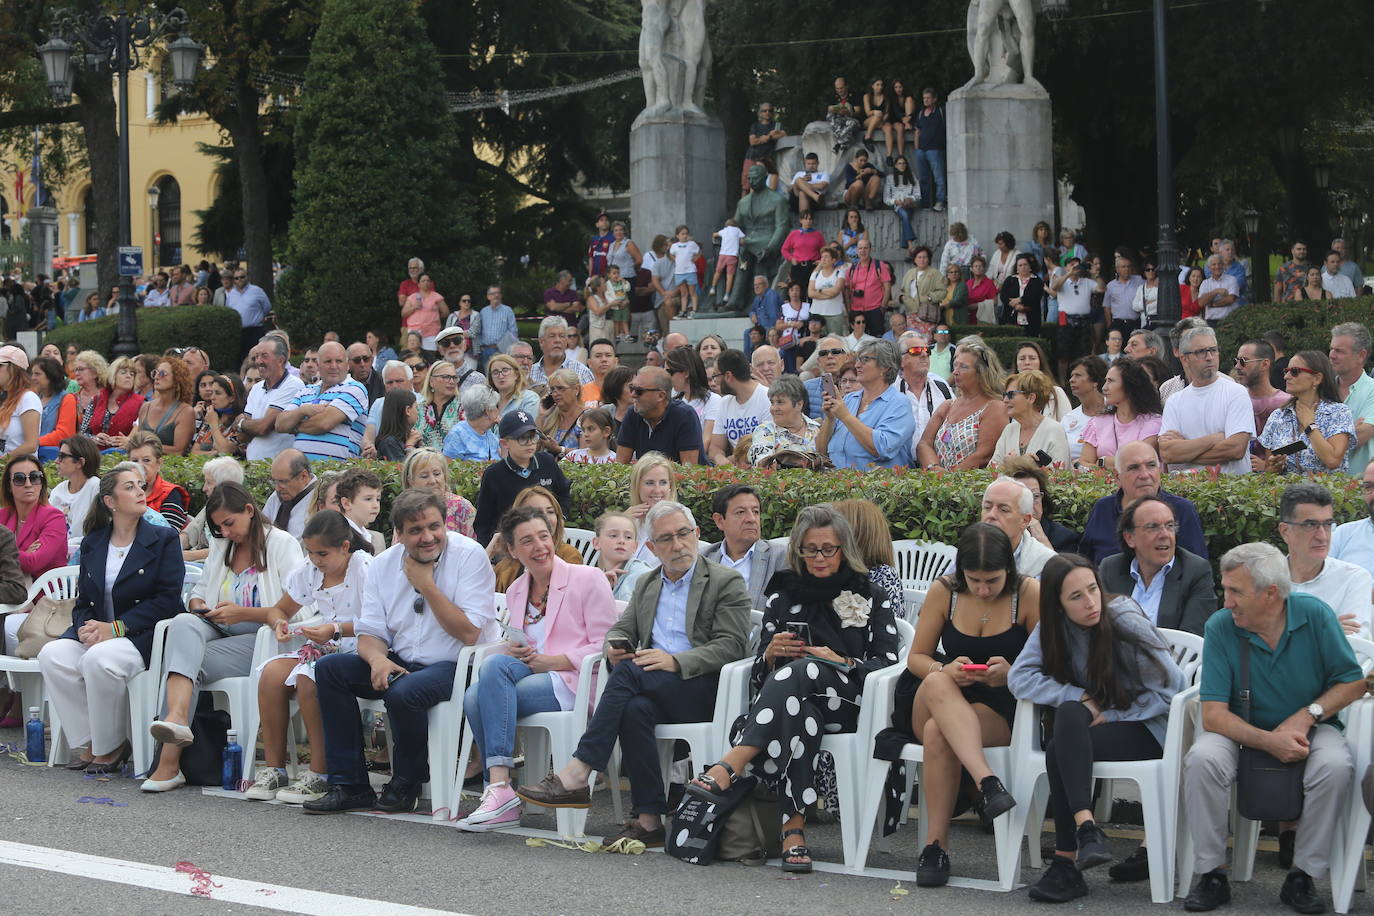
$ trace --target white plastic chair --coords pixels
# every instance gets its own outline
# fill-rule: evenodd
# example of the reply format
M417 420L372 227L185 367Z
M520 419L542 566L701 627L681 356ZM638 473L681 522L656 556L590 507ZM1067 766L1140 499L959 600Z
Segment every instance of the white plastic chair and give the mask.
M585 529L567 527L564 531L565 540L581 554L585 564L595 566L600 552L594 548L592 543L596 532Z
M934 580L954 568L957 551L954 546L932 541L903 539L893 541L897 572L905 589L926 591Z
M929 591L924 589L903 588L905 620L914 624L919 615L920 609Z
M149 732L149 726L159 716L161 709L161 691L166 633L171 623L171 617L160 621L156 624L148 668L137 673L128 683L130 730L134 775L142 775L151 770L156 743Z
M22 718L27 719L29 709L36 707L42 710L47 699L38 660L0 654L0 672L4 673L9 688L22 696ZM0 606L0 612L9 613L19 612L31 606L43 594L57 601L67 601L76 599L80 566L62 566L42 574L30 587L23 604L15 606ZM60 725L55 707L48 703L47 720L52 735L53 749L49 756L49 765L66 763L66 743L60 737Z

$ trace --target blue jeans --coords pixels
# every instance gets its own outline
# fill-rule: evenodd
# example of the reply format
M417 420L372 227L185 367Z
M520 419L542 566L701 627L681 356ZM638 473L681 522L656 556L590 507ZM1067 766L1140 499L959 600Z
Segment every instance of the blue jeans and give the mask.
M410 671L386 690L378 691L371 686L371 667L363 658L353 653L337 653L320 658L315 667L315 681L325 731L327 779L330 784L364 786L369 782L363 747L363 728L357 698L383 699L391 727L393 779L414 784L428 782L428 710L451 697L457 662L445 661L426 666L413 665L391 653L390 659Z
M911 222L911 211L903 207L892 207L899 219L901 228L900 246L904 248L915 239L915 234Z
M918 181L921 187L922 202L938 202L942 203L946 201L946 183L945 150L919 150L915 151ZM931 181L933 173L934 195L932 197Z
M519 717L541 712L557 711L561 709L550 674L536 674L524 663L508 655L498 654L487 657L482 664L478 681L467 689L463 701L464 713L484 762L484 768L514 765L514 743L516 723Z

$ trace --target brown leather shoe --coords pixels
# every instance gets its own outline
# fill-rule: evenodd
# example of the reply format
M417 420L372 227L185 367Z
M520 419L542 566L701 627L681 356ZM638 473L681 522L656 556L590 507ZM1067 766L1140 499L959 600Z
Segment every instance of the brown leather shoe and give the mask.
M618 840L636 840L644 844L645 848L660 848L664 846L666 838L665 828L661 826L652 830L644 828L636 818L630 818L616 835L605 837L605 846L613 846Z
M555 772L531 787L522 786L515 789L516 794L523 800L532 804L550 808L563 808L586 809L591 807L591 793L589 788L585 786L575 789L569 789L564 786Z

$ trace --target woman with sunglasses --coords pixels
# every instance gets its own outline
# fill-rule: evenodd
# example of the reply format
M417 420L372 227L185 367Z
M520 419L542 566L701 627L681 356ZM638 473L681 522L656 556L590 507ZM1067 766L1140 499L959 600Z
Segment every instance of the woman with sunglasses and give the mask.
M195 431L195 413L191 406L195 391L193 378L185 362L177 357L166 357L158 361L152 375L152 395L139 411L137 430L154 433L167 451L175 455L185 455L190 445Z
M673 397L684 402L695 411L702 426L702 436L704 443L710 440L723 398L710 389L706 369L701 359L691 347L679 347L665 354L665 368L671 379Z
M1346 473L1349 468L1349 456L1356 446L1353 412L1340 397L1335 374L1328 357L1319 351L1305 350L1293 355L1284 371L1286 391L1293 396L1291 401L1271 414L1258 440L1264 451L1260 458L1265 470L1276 473ZM1274 450L1299 441L1305 444L1301 450L1285 455L1272 454Z
M1143 284L1136 289L1132 302L1132 310L1139 318L1140 327L1152 328L1156 321L1159 284L1158 270L1154 263L1147 261L1142 267ZM1123 339L1130 332L1122 329Z
M65 515L70 539L82 537L87 516L96 498L100 483L100 452L93 440L85 436L72 436L62 441L58 448L55 463L57 474L64 479L54 487L50 495L50 502Z
M1143 366L1128 357L1117 360L1108 370L1101 389L1106 412L1089 421L1083 432L1079 464L1090 468L1101 459L1103 467L1114 471L1114 460L1121 447L1133 441L1144 440L1156 450L1162 417L1162 403L1157 390Z
M1071 462L1067 438L1060 423L1045 416L1042 410L1053 394L1054 386L1049 377L1040 371L1030 370L1008 377L1003 395L1003 403L1008 421L997 442L988 466L995 467L1006 458L1024 455L1035 457L1047 455L1051 466L1067 468Z
M150 735L162 745L158 765L140 787L144 792L161 793L186 785L180 770L181 752L193 742L190 723L200 685L227 677L248 676L258 629L274 617L287 575L306 561L299 543L288 533L271 525L258 509L251 494L239 483L226 481L219 484L206 502L206 514L212 538L202 575L186 605L188 612L174 618L167 632L163 665L165 702L160 720L151 723ZM314 612L301 609L289 623L299 623Z
M458 301L458 308L447 316L444 327L461 327L469 337L476 337L473 327L475 322L480 328L480 318L473 308L473 302L471 294L462 294Z
M68 531L66 519L61 510L49 504L47 480L35 456L14 454L6 460L0 492L0 524L14 534L17 547L20 571L30 579L36 579L46 572L65 565L68 555ZM5 650L12 654L17 643L19 627L28 614L11 614L4 617ZM0 714L5 721L17 714L18 694L12 708Z

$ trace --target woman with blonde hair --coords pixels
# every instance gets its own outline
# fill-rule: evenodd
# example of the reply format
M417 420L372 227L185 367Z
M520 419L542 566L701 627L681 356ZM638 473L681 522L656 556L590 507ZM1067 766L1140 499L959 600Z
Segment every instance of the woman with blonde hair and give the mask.
M123 447L123 439L132 430L144 401L135 393L136 367L129 357L121 357L109 364L95 351L87 350L79 353L73 362L73 376L77 384L77 433L91 436L101 448Z
M646 452L632 466L629 494L630 505L627 512L635 521L638 526L639 547L635 557L652 563L655 559L646 546L649 531L645 521L649 510L657 503L665 499L677 501L676 476L673 462L660 452Z
M583 565L584 561L580 552L566 541L564 516L557 500L546 487L534 486L521 491L514 500L512 508L529 506L537 510L548 520L557 557L565 563L575 565ZM501 557L495 562L496 592L503 593L525 571L523 566L513 557L498 532L488 549L488 555L493 557L493 547Z
M580 421L587 408L581 397L582 385L576 371L569 368L561 368L549 375L547 387L548 393L543 399L536 424L541 436L541 447L558 458L567 450L578 447L581 436Z
M403 488L427 490L436 493L446 504L445 520L447 530L454 531L470 538L474 537L473 524L476 510L470 501L450 491L449 464L440 451L430 448L417 448L410 452L402 465ZM396 543L396 533L392 532L391 543Z
M457 397L459 370L446 360L441 359L434 363L426 374L417 404L420 413L416 426L421 435L421 446L441 451L446 435L459 420L461 414L460 403Z
M499 394L497 408L502 416L512 411L522 410L531 415L537 415L539 408L539 396L528 388L528 377L518 361L506 354L496 354L487 361L486 372L490 387Z
M831 504L849 522L859 553L868 569L868 577L875 593L887 596L897 617L905 617L903 585L897 570L889 521L881 508L870 500L846 499Z
M1006 458L1020 455L1037 456L1042 452L1050 458L1049 463L1065 469L1071 464L1068 442L1062 426L1058 421L1045 415L1043 408L1053 400L1055 387L1051 379L1042 371L1028 369L1007 378L1003 399L1008 421L997 442L987 466L993 467Z
M996 443L1006 424L1006 413L999 409L988 412L988 408L1001 399L1003 374L996 356L978 337L969 337L960 342L955 351L949 380L956 396L939 405L928 422L917 447L917 461L921 468L969 469L984 467L993 455Z

